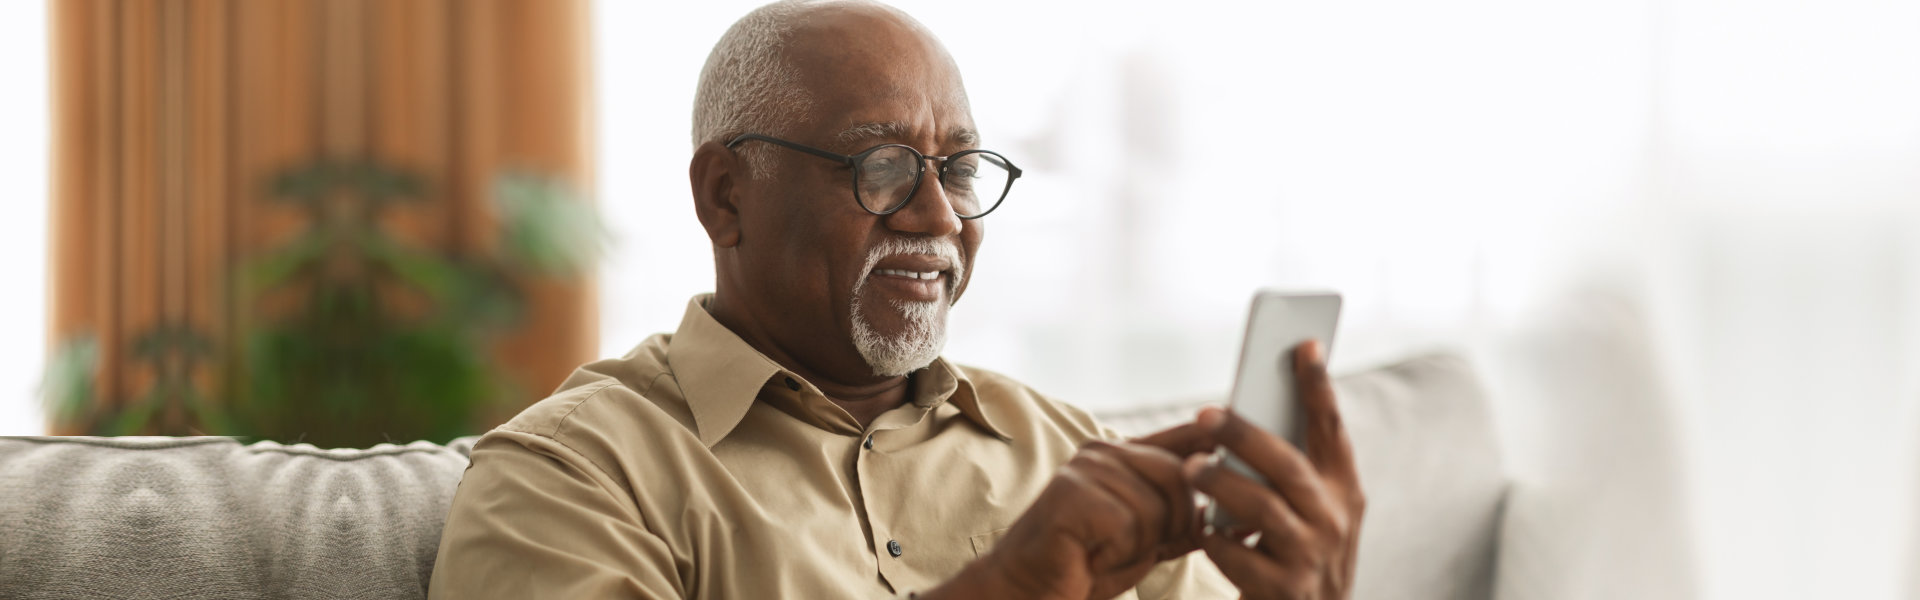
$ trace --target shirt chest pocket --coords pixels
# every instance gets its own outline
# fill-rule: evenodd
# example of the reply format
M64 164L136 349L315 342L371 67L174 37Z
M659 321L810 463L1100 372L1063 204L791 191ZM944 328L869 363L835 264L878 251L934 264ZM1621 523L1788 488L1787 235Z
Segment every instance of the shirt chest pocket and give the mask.
M1011 528L1001 528L991 531L973 535L969 538L974 553L974 557L978 558L987 554Z
M993 548L1006 534L1010 528L1002 528L987 532L976 534L969 537L970 542L976 559L990 552ZM1129 589L1115 598L1115 600L1139 600L1138 591L1134 589Z

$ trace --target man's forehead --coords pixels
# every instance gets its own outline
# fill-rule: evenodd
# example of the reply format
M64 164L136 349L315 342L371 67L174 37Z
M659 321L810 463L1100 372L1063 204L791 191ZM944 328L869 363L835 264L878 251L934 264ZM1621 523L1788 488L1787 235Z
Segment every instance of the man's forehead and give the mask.
M856 147L880 142L915 139L923 133L904 121L890 120L882 121L860 121L835 133L832 138L843 146ZM978 132L968 126L954 126L935 134L943 143L958 148L964 148L976 146L979 140Z

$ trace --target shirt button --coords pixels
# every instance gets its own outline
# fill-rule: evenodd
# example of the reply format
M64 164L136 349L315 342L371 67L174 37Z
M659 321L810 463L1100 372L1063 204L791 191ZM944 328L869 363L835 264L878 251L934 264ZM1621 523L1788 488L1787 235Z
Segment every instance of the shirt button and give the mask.
M887 544L887 549L891 556L896 557L900 557L903 553L902 545L895 540L890 540Z
M873 448L873 438L870 434L864 442L863 445L865 449L870 450Z
M786 377L784 383L791 391L798 391L802 388L796 380L791 377Z

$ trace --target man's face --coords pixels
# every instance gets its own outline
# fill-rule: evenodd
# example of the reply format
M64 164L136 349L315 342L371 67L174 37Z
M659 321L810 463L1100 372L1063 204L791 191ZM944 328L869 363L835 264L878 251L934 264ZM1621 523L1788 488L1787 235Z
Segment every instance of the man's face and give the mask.
M751 288L766 296L757 303L783 313L777 322L792 329L774 334L782 345L815 370L837 373L860 367L881 378L902 375L933 360L944 342L947 311L962 292L983 235L982 223L956 217L932 163L907 205L891 215L879 216L863 211L854 198L852 169L818 157L775 148L773 177L743 184L741 266ZM957 70L937 43L882 13L856 8L823 12L794 37L792 60L812 101L809 118L789 129L786 139L848 155L887 143L905 144L933 157L974 147L973 125Z

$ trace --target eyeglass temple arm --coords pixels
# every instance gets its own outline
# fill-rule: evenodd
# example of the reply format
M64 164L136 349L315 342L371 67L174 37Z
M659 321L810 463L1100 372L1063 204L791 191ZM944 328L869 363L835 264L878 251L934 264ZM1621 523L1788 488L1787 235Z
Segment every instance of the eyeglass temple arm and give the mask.
M727 143L726 147L730 149L747 140L757 140L775 144L780 146L838 162L851 166L855 166L855 160L852 156L843 155L816 148L779 139L764 135L748 133L740 135Z
M981 156L988 161L1009 171L1010 175L1009 179L1018 179L1024 171L1003 158L991 153L982 152Z

